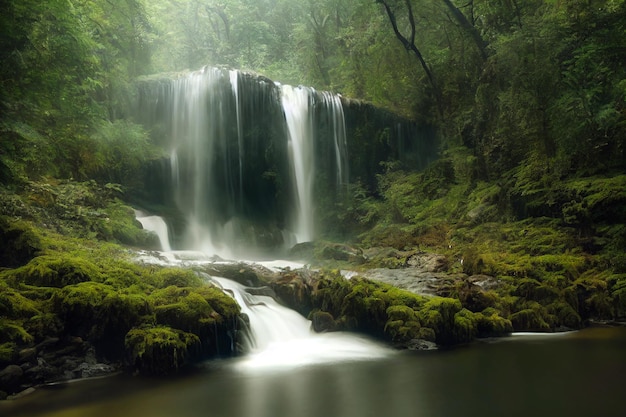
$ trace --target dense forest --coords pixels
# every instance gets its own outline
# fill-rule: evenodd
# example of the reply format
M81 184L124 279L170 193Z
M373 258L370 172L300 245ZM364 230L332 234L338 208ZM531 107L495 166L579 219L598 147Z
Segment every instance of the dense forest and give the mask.
M303 313L330 314L335 327L351 328L350 314L358 319L354 329L399 342L418 338L453 344L509 330L549 330L584 327L591 320L620 320L626 315L626 15L624 0L155 0L5 0L0 6L0 283L0 366L15 363L24 350L57 335L77 335L95 345L99 354L126 361L148 373L168 373L191 357L213 354L217 347L202 346L200 338L229 324L237 309L227 298L199 285L196 275L174 270L147 271L129 261L124 245L149 248L153 239L136 225L130 203L134 190L142 189L145 168L166 155L134 117L138 78L153 74L173 74L207 65L253 71L283 83L307 85L366 102L436 131L439 158L423 171L398 160L383 161L373 186L353 177L348 198L325 215L336 223L324 233L311 261L333 269L355 260L338 253L345 243L358 251L383 247L349 266L357 270L371 267L406 268L416 253L437 253L444 258L439 269L451 274L432 301L396 293L367 281L341 281L332 271L321 277L320 293ZM468 280L476 275L497 278L499 286L485 291ZM381 311L366 324L362 316L374 306ZM174 358L166 348L151 350L151 343L178 348ZM282 292L286 299L302 298L293 287ZM366 304L346 306L360 295ZM181 288L193 288L193 301ZM192 326L180 318L198 319ZM0 393L16 387L0 386Z

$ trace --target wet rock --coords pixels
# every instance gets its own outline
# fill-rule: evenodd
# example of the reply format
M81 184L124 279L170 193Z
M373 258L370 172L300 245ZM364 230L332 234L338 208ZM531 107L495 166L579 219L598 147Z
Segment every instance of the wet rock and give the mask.
M73 372L80 378L87 378L103 376L112 374L117 370L113 365L102 363L88 364L90 363L82 362Z
M206 265L202 271L212 276L227 278L237 282L245 286L254 287L262 286L267 281L274 277L274 273L261 265L240 262L236 263L215 263Z
M309 316L309 318L312 322L312 327L315 332L319 333L336 331L338 326L334 318L330 313L322 311L313 311Z
M37 352L41 352L48 348L53 347L59 342L59 338L55 337L48 337L43 341L36 346L36 348Z
M305 261L310 261L314 259L315 246L315 242L303 242L295 245L289 250L289 259L295 259Z
M393 269L383 268L377 268L366 271L360 275L373 281L383 282L419 295L434 295L437 291L441 283L438 275L430 272L415 268Z
M24 372L25 376L29 383L35 385L51 381L58 379L59 375L59 369L51 365L43 358L39 357L35 366L29 368Z
M407 266L414 268L418 268L426 272L442 272L448 270L449 267L449 263L446 257L442 255L431 253L422 252L418 252L410 256L407 261Z
M270 287L268 286L264 286L260 287L250 287L246 288L246 292L247 292L252 295L259 296L265 296L270 297L276 299L276 294L274 290Z
M399 347L410 350L417 351L426 351L437 350L438 348L437 344L434 342L422 339L413 339Z
M279 300L281 301L291 308L306 316L311 309L311 290L307 282L307 277L301 273L292 272L288 273L285 273L271 284L271 286L275 292Z
M22 379L24 372L20 366L14 365L9 365L0 372L0 390L11 393L15 392L19 389Z
M21 363L28 362L35 360L37 353L37 349L35 348L27 348L20 350L20 351L18 355L20 364Z
M499 289L503 285L501 280L488 275L478 274L477 275L473 275L468 278L468 281L486 291L491 290Z
M341 261L357 264L362 264L367 261L367 257L364 255L362 250L345 244L331 242L319 241L317 242L306 242L300 243L291 248L289 252L290 259L295 259L308 262Z

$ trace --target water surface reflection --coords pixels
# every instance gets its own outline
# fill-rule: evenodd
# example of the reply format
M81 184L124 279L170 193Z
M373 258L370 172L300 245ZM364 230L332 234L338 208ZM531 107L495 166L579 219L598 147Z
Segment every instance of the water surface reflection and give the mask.
M448 351L405 353L375 360L321 364L292 368L247 372L232 361L212 363L189 374L166 380L135 378L123 376L39 390L25 399L0 404L0 413L3 417L20 416L70 417L77 416L109 417L114 416L186 417L213 416L244 417L336 417L505 416L626 416L623 379L626 374L626 329L590 329L579 333L557 336L521 336L494 343L481 343Z

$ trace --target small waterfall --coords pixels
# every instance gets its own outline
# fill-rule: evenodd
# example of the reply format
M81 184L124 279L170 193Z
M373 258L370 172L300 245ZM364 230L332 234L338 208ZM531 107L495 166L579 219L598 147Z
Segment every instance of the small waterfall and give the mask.
M352 334L340 332L318 334L311 331L311 322L296 312L280 305L272 297L249 294L244 286L225 278L211 278L233 295L250 321L250 353L237 364L240 370L261 370L287 368L320 363L361 360L386 357L392 355L394 351L369 339Z
M285 84L281 89L282 104L289 134L288 149L296 191L296 214L293 229L298 243L312 240L314 228L313 209L314 149L313 144L313 132L312 113L309 108L312 100L312 90L302 87L295 88Z
M336 181L339 191L349 183L348 162L348 147L346 133L345 118L342 104L339 96L328 92L322 92L322 101L326 108L328 118L333 141L336 167Z
M154 232L158 236L161 247L161 250L168 252L172 251L171 250L169 238L168 228L166 223L162 217L154 215L147 216L146 214L138 210L135 210L135 215L137 220L141 223L143 228L146 230Z

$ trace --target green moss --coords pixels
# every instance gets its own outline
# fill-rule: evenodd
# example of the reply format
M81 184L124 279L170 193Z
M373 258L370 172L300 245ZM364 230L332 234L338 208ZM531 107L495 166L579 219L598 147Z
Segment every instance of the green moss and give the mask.
M455 315L463 309L460 301L456 299L440 297L433 297L427 301L419 311L419 316L422 326L432 328L436 336L437 344L448 345L464 341L458 337L464 338L464 329L466 326L466 312L461 316L458 323L456 323Z
M31 343L34 341L34 337L24 329L22 322L19 320L11 320L4 318L0 317L0 343L13 342L21 345L26 344L26 345Z
M453 330L454 340L454 344L461 343L467 343L474 339L478 333L478 324L479 320L476 315L467 309L463 308L454 315L454 326Z
M578 329L582 326L582 321L580 316L572 306L567 303L562 301L558 301L547 306L548 313L554 316L557 326L564 326L571 329Z
M537 303L528 303L529 307L523 309L512 314L510 318L513 328L517 331L550 331L551 327L549 323L551 321L545 308Z
M478 337L486 337L503 336L513 331L513 326L510 320L502 317L500 315L494 308L487 308L482 312L476 313Z
M128 366L146 375L167 375L175 372L187 362L196 358L200 347L200 340L197 335L168 327L164 326L140 328L131 329L125 336L124 342Z
M60 288L65 286L88 281L98 281L102 280L102 275L98 267L88 260L74 256L64 255L52 256L54 255L46 255L35 258L26 265L11 272L9 279L13 279L19 282L29 285Z
M540 282L531 278L524 278L515 282L516 288L512 291L512 295L519 296L529 300L537 301L543 303L549 303L557 300L560 296L559 292L551 286Z
M8 343L0 343L0 367L3 364L10 363L14 359L17 354L17 347L15 343L10 342Z
M312 323L312 327L315 332L331 332L337 330L337 324L334 318L330 313L323 311L318 310L314 310L309 314L308 318Z
M39 341L43 340L47 337L59 337L62 333L64 329L64 324L55 313L43 313L32 316L24 322L24 327L35 339L35 341Z
M155 279L159 287L167 287L171 286L184 287L200 287L203 283L202 279L195 273L191 270L187 269L170 267L172 268L164 268L155 273Z
M386 312L388 319L385 325L384 330L385 334L389 337L392 342L405 342L414 339L420 338L420 333L421 325L415 311L410 307L403 305L396 305L388 307Z
M119 354L122 347L124 336L129 329L140 324L149 315L151 310L146 297L140 294L120 294L113 288L105 284L94 282L85 282L74 285L63 287L53 298L53 308L55 312L65 325L66 333L82 337L93 342L97 346L113 354Z
M160 325L164 325L197 335L201 341L202 353L208 356L230 353L232 348L228 334L232 334L237 328L240 309L235 300L224 293L219 289L210 286L194 287L179 287L172 286L154 291L149 298L154 311L156 322Z
M0 247L0 267L17 267L25 264L37 255L42 249L42 245L41 238L34 228L24 221L11 219L5 216L0 216L0 240L2 244Z
M594 318L611 319L614 315L613 305L614 301L609 292L608 283L606 279L601 275L597 276L594 271L590 271L572 283L569 289L575 295L579 313L583 319Z
M0 285L0 317L4 317L16 319L24 318L33 315L39 314L41 306L37 302L25 297L18 291L7 286Z

